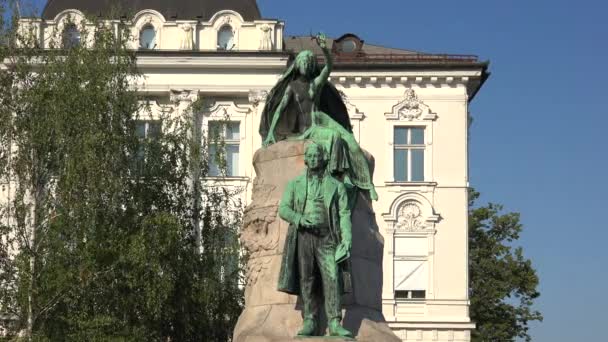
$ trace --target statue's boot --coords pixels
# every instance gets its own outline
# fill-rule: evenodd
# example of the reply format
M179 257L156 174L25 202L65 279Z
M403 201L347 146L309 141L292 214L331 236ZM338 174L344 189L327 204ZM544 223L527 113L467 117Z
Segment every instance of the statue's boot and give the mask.
M305 318L304 320L302 329L297 333L297 336L314 336L316 328L315 320L312 318Z
M336 336L353 338L353 333L346 329L342 327L340 323L340 319L336 318L334 318L329 321L328 325L329 331L330 336Z

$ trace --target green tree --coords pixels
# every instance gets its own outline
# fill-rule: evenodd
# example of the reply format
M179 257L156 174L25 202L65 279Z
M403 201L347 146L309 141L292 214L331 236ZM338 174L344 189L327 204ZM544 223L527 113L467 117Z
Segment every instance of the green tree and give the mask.
M126 48L129 36L125 26L111 27L93 17L76 23L84 40L69 48L62 48L62 32L57 32L48 50L40 50L32 31L3 26L4 44L0 48L4 68L0 70L0 161L0 185L5 189L0 197L0 312L14 318L10 334L32 340L131 340L228 341L242 305L239 268L240 258L237 237L240 206L234 199L239 190L210 185L204 181L208 171L207 141L200 133L199 102L178 117L168 115L158 118L162 125L162 134L147 137L137 135L137 113L146 113L147 107L132 86L139 76L135 53Z
M478 325L472 336L472 341L513 341L519 338L531 341L528 331L530 321L542 321L542 314L533 308L533 302L540 294L537 290L539 279L530 260L525 258L521 247L514 247L513 243L518 240L523 227L518 213L503 213L503 206L491 203L484 206L475 206L475 201L480 197L478 192L471 190L469 194L469 246L470 296L471 302L470 317Z

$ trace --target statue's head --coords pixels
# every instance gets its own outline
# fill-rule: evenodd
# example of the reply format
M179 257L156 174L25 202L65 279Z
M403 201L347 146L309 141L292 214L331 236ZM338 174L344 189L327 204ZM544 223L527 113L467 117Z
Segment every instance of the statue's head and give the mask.
M323 147L315 143L310 143L306 148L305 153L304 160L307 167L311 170L319 170L324 168L326 164L325 152Z
M315 56L312 51L308 50L304 50L297 55L295 59L295 66L298 72L302 75L308 76L312 76L313 72L317 67L317 61Z

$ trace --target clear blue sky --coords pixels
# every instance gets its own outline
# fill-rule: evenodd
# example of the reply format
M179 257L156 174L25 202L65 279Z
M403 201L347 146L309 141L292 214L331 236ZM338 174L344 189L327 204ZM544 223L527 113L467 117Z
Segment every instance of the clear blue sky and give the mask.
M608 71L608 3L600 0L519 0L497 1L485 0L435 1L381 0L372 1L352 0L258 0L263 16L285 20L287 34L307 34L321 30L333 37L352 31L369 43L434 53L477 54L484 60L490 60L491 77L474 100L470 109L475 119L472 129L470 162L471 184L483 194L481 200L502 203L507 210L521 212L525 230L519 242L537 269L541 280L540 290L542 294L536 305L546 317L543 323L534 325L531 332L534 342L587 341L607 341L604 329L608 307L608 227L603 210L608 210L607 151L608 145L602 132L608 125L607 93Z
M470 110L475 120L471 130L470 182L482 195L481 200L502 203L507 210L521 212L525 230L520 240L527 257L532 259L541 279L538 307L545 316L544 322L533 326L531 333L535 342L586 341L608 341L604 332L608 307L608 225L603 214L608 208L608 171L608 144L602 132L608 127L607 91L608 73L608 4L602 1L522 0L494 1L488 0L434 1L380 0L371 1L351 0L310 0L301 2L281 0L257 0L264 16L285 19L287 34L306 34L322 30L333 37L353 31L369 43L428 52L476 54L490 62L491 77L471 104Z

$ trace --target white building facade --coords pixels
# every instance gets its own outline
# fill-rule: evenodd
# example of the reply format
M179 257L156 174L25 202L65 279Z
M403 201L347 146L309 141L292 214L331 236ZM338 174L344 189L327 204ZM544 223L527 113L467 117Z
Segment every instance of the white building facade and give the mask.
M377 223L384 240L382 309L387 322L403 341L469 341L474 324L469 317L468 282L468 105L487 77L487 63L479 62L475 56L432 55L365 44L357 35L348 34L329 42L336 62L330 79L342 93L350 115L354 134L361 146L375 157L374 183L380 200L373 203ZM146 131L165 113L180 114L195 100L204 99L203 131L208 132L215 122L229 117L230 124L221 131L226 139L229 177L221 181L243 188L243 202L249 202L255 172L252 166L252 156L262 143L258 129L267 94L285 69L291 55L309 47L322 56L309 37L285 37L283 21L262 19L255 1L217 1L204 1L201 9L193 2L173 1L174 10L163 8L133 8L134 15L120 19L129 25L135 38L131 47L138 50L138 65L144 76L137 89L150 100L152 113L142 125ZM84 19L84 13L105 10L101 6L66 0L50 1L46 6L41 19L21 19L22 27L33 27L41 47L49 47L57 32L62 32L62 44L86 44L86 39L72 23ZM119 19L107 23L117 26Z

